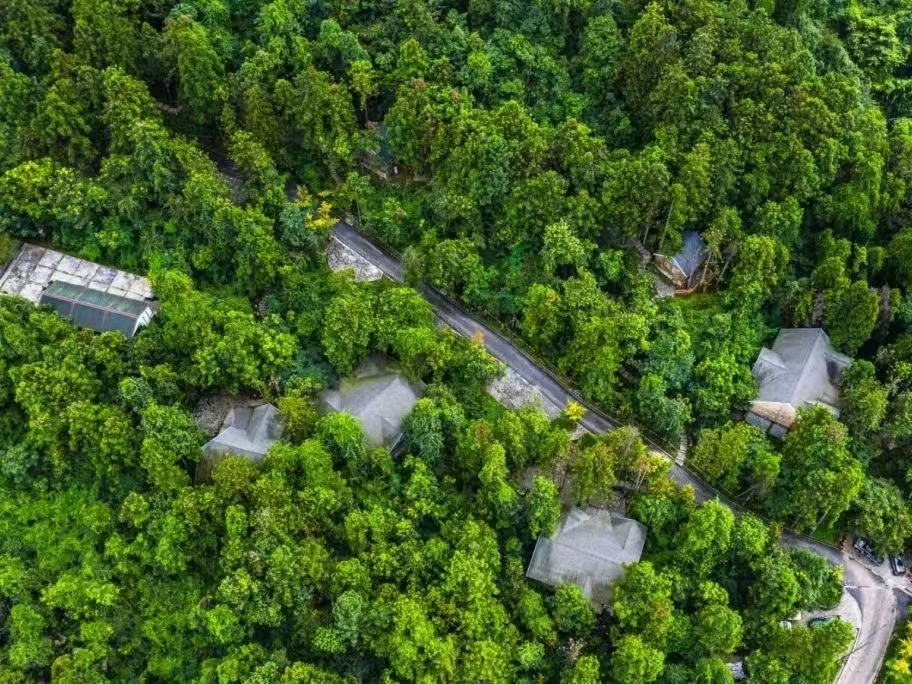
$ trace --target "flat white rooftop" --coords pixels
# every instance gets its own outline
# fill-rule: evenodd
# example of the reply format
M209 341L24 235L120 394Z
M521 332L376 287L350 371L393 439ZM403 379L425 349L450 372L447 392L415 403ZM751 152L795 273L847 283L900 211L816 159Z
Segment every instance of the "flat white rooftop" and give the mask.
M141 301L152 299L153 293L150 282L144 277L87 261L47 248L25 243L0 278L0 293L19 297L35 304L39 303L43 292L51 282L63 282L130 299Z

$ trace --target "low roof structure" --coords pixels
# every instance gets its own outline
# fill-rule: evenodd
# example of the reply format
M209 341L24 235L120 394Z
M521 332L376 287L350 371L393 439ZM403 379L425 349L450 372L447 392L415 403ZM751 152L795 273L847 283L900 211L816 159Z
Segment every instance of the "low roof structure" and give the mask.
M48 304L61 314L72 319L74 324L100 331L119 330L129 337L150 320L155 312L151 285L146 278L77 258L48 248L26 243L21 248L0 277L0 293L18 297L36 304Z
M281 438L284 427L281 415L273 404L264 404L254 407L236 407L230 410L223 423L221 432L203 446L204 458L201 462L197 478L207 479L216 465L227 456L239 456L260 464L268 450Z
M395 158L389 143L389 132L385 122L367 121L367 130L374 138L376 145L375 149L362 150L359 156L361 165L372 173L385 180L391 175L398 175L398 170Z
M741 659L726 662L726 666L732 674L732 678L736 681L741 681L747 678L744 667L744 661Z
M552 537L539 536L525 576L551 586L567 583L575 584L581 588L585 596L597 606L607 606L610 601L611 586L624 575L624 566L640 560L646 539L647 528L640 523L614 512L596 509L572 508L566 515L560 527Z
M701 268L709 255L706 244L700 234L694 231L688 231L682 234L683 242L680 252L670 257L659 254L655 254L655 263L660 272L672 281L678 289L690 289L698 284L698 280L701 275Z
M338 389L324 391L321 396L324 407L328 410L348 413L359 420L364 430L368 443L374 446L392 447L397 443L401 434L402 422L423 394L422 388L408 382L401 372L381 359L375 358L365 363L358 371L353 379L343 380Z
M772 349L762 348L752 370L758 389L758 394L746 419L761 428L780 434L791 426L800 408L818 404L826 406L838 416L839 396L839 382L842 371L853 363L851 358L836 351L832 346L825 332L818 328L780 329Z
M41 294L40 305L50 305L60 315L71 320L74 325L98 331L119 331L129 338L133 337L139 329L150 321L154 313L152 308L145 302L119 296L68 283L53 281Z

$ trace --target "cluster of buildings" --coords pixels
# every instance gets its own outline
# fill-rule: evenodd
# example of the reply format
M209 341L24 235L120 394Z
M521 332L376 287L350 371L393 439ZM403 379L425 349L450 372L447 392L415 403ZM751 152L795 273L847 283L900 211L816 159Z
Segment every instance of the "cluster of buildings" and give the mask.
M745 420L773 437L781 438L788 432L797 417L799 409L815 405L823 406L839 417L839 389L841 374L852 362L851 358L835 350L825 332L818 328L785 328L780 330L771 347L761 349L752 369L758 392L745 413ZM623 576L624 566L640 559L645 544L647 529L642 525L613 511L571 508L565 515L555 535L538 539L527 570L527 577L552 586L567 583L576 584L596 607L610 606L611 586ZM682 249L673 256L653 254L653 262L664 284L657 287L662 295L688 294L699 288L706 278L707 248L698 233L684 233Z
M820 404L839 416L839 385L842 371L852 364L852 359L834 349L824 331L818 328L783 328L779 332L771 348L762 348L752 368L758 392L745 416L746 420L772 436L780 438L784 436L796 418L799 409ZM663 294L688 294L699 288L707 279L707 261L709 253L706 244L700 235L692 230L682 234L682 246L679 252L672 256L653 254L653 262L662 279L656 289Z
M359 367L354 376L341 382L338 388L325 390L319 397L323 411L345 412L358 419L364 431L367 443L373 447L395 448L401 438L403 421L423 394L423 386L408 381L399 369L381 357L372 357ZM216 464L228 456L238 456L260 463L270 449L280 438L284 427L278 409L270 403L254 407L237 407L229 411L219 433L203 446L204 455L197 472L197 479L207 479Z
M141 276L86 261L38 245L24 244L6 265L0 264L0 294L14 295L38 305L48 305L76 325L98 331L119 331L131 338L155 316L156 307L150 282ZM528 567L527 577L549 585L572 583L578 585L589 600L599 607L609 606L611 586L623 575L625 566L640 559L648 532L642 524L611 511L573 508L566 513L555 535L539 538ZM812 405L824 405L838 415L840 374L853 360L834 350L823 329L781 329L771 348L762 348L752 369L758 392L745 416L747 421L775 437L783 437L793 423L800 408ZM423 393L423 386L409 382L397 368L380 358L371 358L353 376L319 397L324 410L350 413L361 422L369 445L394 448L401 437L402 423ZM269 403L256 406L236 406L229 411L217 435L203 446L204 455L197 473L198 479L209 479L213 468L227 456L238 456L260 463L285 429L278 409ZM685 233L682 250L673 256L654 255L656 268L669 281L675 294L691 293L705 278L706 247L698 233Z
M758 390L744 418L773 437L783 437L792 425L799 409L818 404L839 415L839 379L842 372L852 363L852 359L834 350L825 331L809 327L805 329L781 329L771 348L762 348L752 369ZM611 585L622 577L625 565L639 560L645 543L646 527L614 512L594 509L581 510L574 508L567 513L553 537L540 537L527 570L527 577L554 586L563 583L574 583L597 606L609 606Z

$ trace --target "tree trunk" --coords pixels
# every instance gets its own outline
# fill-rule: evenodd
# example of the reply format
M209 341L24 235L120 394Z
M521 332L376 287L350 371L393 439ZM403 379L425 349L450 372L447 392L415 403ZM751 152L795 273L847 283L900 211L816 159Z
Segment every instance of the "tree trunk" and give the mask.
M723 278L732 260L736 254L738 250L732 250L729 255L724 264L719 276L720 282Z

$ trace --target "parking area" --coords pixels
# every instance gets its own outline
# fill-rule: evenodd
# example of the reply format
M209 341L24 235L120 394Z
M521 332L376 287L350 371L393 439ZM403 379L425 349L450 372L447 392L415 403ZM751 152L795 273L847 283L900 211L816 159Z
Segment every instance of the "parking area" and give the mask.
M856 633L860 629L862 622L862 612L859 603L849 590L844 590L839 603L836 607L830 609L817 611L807 612L801 616L800 624L808 625L815 621L824 620L828 618L838 618L848 622L856 629Z
M912 597L912 578L908 570L908 564L906 556L902 554L892 558L888 555L877 553L865 540L856 538L848 551L855 560L867 568L879 578L888 588L901 590Z

